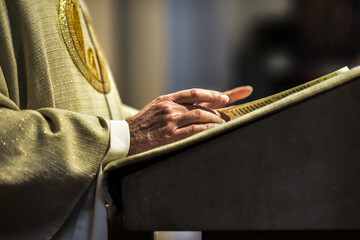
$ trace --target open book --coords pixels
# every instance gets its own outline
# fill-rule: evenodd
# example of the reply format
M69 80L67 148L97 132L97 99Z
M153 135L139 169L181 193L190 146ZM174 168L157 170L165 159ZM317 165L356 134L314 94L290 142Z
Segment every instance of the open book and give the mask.
M285 91L261 99L235 106L231 106L226 108L218 109L221 112L229 116L231 120L220 126L204 131L182 140L144 152L136 155L113 161L109 163L104 163L105 170L140 161L145 161L148 159L180 149L231 130L249 122L290 106L296 103L307 99L342 84L360 77L360 66L352 69L345 67L321 77Z
M278 101L285 98L288 100L291 98L296 101L296 100L300 100L304 98L302 94L291 96L294 94L310 88L315 90L314 87L318 84L326 81L344 72L349 71L349 67L343 67L343 68L316 79L295 87L276 94L257 100L236 106L233 106L225 108L218 110L218 111L222 112L228 116L231 120L235 119L245 115L249 113L262 108ZM323 84L331 87L335 85L336 83L329 82L329 84Z

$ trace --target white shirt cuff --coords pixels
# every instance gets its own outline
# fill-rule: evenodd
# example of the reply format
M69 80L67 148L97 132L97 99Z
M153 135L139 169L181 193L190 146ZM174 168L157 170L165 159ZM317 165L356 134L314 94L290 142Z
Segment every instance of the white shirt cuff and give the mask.
M104 160L105 161L117 159L124 157L126 157L129 151L130 143L130 138L129 127L127 121L123 120L107 120L108 125L110 130L110 146L108 152L105 157Z
M108 151L103 161L108 161L124 157L126 157L128 153L130 145L130 139L129 128L128 123L124 120L107 120L108 125L110 130L110 140L109 142L110 146ZM93 220L92 229L91 239L94 240L107 239L107 220L105 196L103 186L103 178L102 165L101 165L97 181L96 194L95 199Z

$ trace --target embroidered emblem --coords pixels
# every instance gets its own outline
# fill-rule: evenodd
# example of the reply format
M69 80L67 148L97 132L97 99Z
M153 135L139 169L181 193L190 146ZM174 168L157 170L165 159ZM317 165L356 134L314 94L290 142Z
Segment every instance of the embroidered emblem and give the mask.
M59 20L61 32L67 48L74 63L82 74L93 87L98 91L102 93L108 93L110 90L110 85L108 78L106 66L103 55L96 37L91 21L77 0L60 0L59 15Z

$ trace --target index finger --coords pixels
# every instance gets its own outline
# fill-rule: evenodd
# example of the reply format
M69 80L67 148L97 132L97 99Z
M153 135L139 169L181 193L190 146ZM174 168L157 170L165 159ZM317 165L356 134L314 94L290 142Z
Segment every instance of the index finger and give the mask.
M206 103L201 104L202 106L215 109L231 104L239 100L243 99L247 97L252 94L253 88L250 86L243 86L224 92L229 98L229 101L225 104L227 105L222 104Z
M169 95L170 99L174 102L180 104L192 104L200 102L209 102L214 103L225 104L229 101L229 97L227 95L220 92L210 90L200 89L192 89L188 90L185 90L174 93Z
M253 91L253 88L250 86L241 86L243 87L238 87L227 91L223 93L227 95L228 95L230 100L229 100L228 104L230 104L237 101L245 98L249 96L250 96Z

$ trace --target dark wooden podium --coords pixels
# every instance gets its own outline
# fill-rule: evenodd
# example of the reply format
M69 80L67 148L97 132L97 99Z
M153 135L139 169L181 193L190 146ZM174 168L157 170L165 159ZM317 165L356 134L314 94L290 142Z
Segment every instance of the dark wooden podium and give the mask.
M126 231L203 231L203 239L360 239L360 161L360 80L356 79L338 87L217 136L179 151L158 158L155 162L131 171L121 182L122 196L122 217Z

